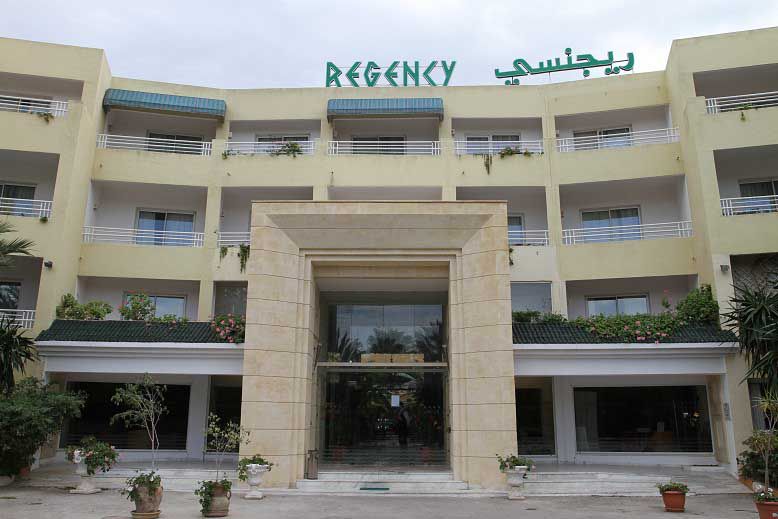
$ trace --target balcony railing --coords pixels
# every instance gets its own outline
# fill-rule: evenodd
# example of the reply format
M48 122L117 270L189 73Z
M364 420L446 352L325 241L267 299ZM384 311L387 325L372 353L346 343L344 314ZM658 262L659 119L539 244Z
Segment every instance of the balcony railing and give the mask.
M35 320L35 310L4 309L0 309L0 316L2 316L15 321L20 326L27 329L32 328Z
M13 198L0 198L0 215L5 215L29 217L47 218L51 216L51 201Z
M749 197L729 198L721 199L722 215L727 216L764 213L778 212L778 195L771 195L767 196L759 196Z
M688 237L692 235L691 221L678 222L616 226L563 230L563 241L566 245L585 243L592 243L648 239L674 237Z
M228 155L276 155L287 154L288 145L292 142L298 145L300 154L307 155L314 154L316 147L316 140L310 141L289 141L267 142L243 142L227 141L225 144L225 150Z
M175 246L198 247L203 246L204 233L197 232L158 231L133 228L118 228L85 226L83 233L83 242L88 243L111 243L165 246Z
M548 230L525 230L521 231L508 231L509 246L547 246L549 243L549 235Z
M331 155L402 155L440 155L440 141L399 141L395 142L387 141L329 141L328 146L328 154Z
M97 147L109 149L122 149L157 152L184 154L207 156L211 154L212 143L208 141L199 141L141 137L116 135L110 134L99 134L97 140Z
M767 92L741 95L706 98L706 105L707 113L714 114L724 112L743 110L760 108L778 106L778 90L771 92Z
M246 244L246 245L250 243L250 234L249 230L244 232L219 232L218 239L218 247L227 246L225 247L233 246L237 246L242 244Z
M68 109L68 101L60 101L56 100L0 95L0 111L7 111L27 113L42 114L47 113L55 116L61 116L66 114Z
M472 155L477 154L496 155L508 149L515 153L523 154L528 153L532 154L539 153L543 153L544 149L542 140L506 141L477 141L457 140L453 142L456 155Z
M678 128L666 128L662 129L648 130L622 133L581 137L564 138L557 139L557 149L561 152L569 152L586 150L607 149L642 145L647 144L659 144L677 142L679 138Z

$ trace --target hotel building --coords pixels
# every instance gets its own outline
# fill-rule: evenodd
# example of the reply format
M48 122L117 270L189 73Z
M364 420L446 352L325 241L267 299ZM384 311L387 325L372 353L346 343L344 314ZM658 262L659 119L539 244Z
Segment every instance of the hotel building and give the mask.
M129 459L147 456L143 434L107 425L114 387L147 372L166 385L169 410L160 434L164 460L200 460L206 455L202 430L209 411L239 420L252 434L240 455L263 454L277 465L266 477L268 487L301 487L319 471L383 467L440 470L473 488L500 488L505 484L494 454L522 453L549 463L717 465L734 474L737 454L754 427L744 366L731 334L712 327L686 328L668 343L604 344L586 331L564 324L512 324L512 311L531 310L574 317L607 313L659 313L705 283L725 308L738 276L765 276L778 254L778 29L766 29L673 41L665 70L541 85L395 88L307 88L230 90L112 77L104 51L0 38L0 210L21 236L35 241L34 256L20 258L0 279L5 308L36 336L42 358L35 375L90 395L84 414L41 454L44 460L62 457L61 448L90 433L112 441ZM172 327L120 320L117 309L132 292L148 293L160 314L177 314L190 322ZM84 302L105 300L115 308L106 321L55 321L55 308L67 292ZM208 323L214 314L245 314L245 343L221 343ZM506 146L521 152L501 157Z

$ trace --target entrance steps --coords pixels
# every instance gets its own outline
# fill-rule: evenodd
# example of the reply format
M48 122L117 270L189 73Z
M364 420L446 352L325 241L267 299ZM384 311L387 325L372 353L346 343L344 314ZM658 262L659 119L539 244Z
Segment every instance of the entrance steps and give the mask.
M466 482L454 480L452 473L447 471L435 472L397 472L367 471L363 472L347 471L320 471L316 480L305 479L297 481L296 487L298 491L305 493L351 495L392 494L414 494L437 495L465 494L474 493L484 494L484 491L472 491Z
M216 479L216 470L195 468L159 468L155 471L162 477L163 486L166 491L172 491L193 492L199 485L199 481ZM71 488L79 485L80 477L74 474L75 468L72 464L67 464L67 470L50 473L46 470L34 471L34 477L24 483L27 486L63 488ZM124 468L116 466L107 473L96 473L94 477L94 484L98 487L104 489L124 489L126 479L137 475L137 468ZM226 478L236 482L238 473L234 470L226 470ZM225 471L219 471L220 478L224 477Z

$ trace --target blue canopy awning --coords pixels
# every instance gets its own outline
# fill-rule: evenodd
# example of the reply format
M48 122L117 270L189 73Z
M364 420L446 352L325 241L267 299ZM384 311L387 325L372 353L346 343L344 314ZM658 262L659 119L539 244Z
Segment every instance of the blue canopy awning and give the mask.
M443 98L396 98L374 99L340 99L328 99L327 113L328 121L336 117L353 116L366 117L425 116L443 118Z
M226 104L224 100L165 94L118 89L107 89L103 101L103 108L107 111L113 108L118 108L180 113L190 115L215 118L223 120L226 112Z

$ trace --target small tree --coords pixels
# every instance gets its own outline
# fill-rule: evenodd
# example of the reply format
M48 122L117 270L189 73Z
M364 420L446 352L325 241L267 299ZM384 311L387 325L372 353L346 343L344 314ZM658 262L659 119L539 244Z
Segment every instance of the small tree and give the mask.
M14 387L14 370L24 374L26 362L39 360L33 339L25 336L20 326L14 319L0 314L0 390L5 394L10 394Z
M247 443L251 432L232 421L222 424L220 417L213 413L210 413L206 430L208 448L215 451L217 468L216 473L216 479L218 480L222 461L225 453L237 450L241 444Z
M111 399L114 404L126 407L128 410L115 414L109 422L113 424L118 421L123 421L126 427L140 428L145 429L150 442L152 454L152 469L156 469L156 453L159 444L158 433L158 425L162 416L169 412L164 403L165 398L166 386L156 384L149 374L145 373L142 380L136 384L127 384L118 388Z
M752 450L759 453L763 457L765 466L764 471L764 484L766 488L770 488L770 464L769 462L772 451L778 447L778 392L769 389L763 396L754 399L754 405L765 415L766 428L755 432L745 443Z

